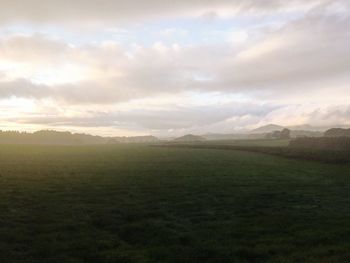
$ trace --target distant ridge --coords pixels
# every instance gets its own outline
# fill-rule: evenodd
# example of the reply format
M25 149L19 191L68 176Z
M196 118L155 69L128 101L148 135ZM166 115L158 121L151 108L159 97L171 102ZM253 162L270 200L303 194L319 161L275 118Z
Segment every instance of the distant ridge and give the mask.
M144 143L157 142L160 140L156 137L151 135L147 135L145 136L141 136L123 137L113 137L109 139L108 143Z
M255 134L260 133L258 134L265 133L270 133L270 132L283 130L286 127L274 124L269 124L264 126L263 126L250 131L250 133Z
M130 143L155 143L161 141L160 139L152 135L136 136L111 136L107 137L80 133L72 133L68 131L42 130L31 133L27 132L11 131L0 131L0 144L46 144L69 145L82 145L105 144ZM320 137L324 136L329 137L340 137L349 136L350 129L345 129L340 125L336 128L315 127L308 125L288 126L284 126L273 124L269 124L244 133L231 133L227 134L219 133L210 133L199 135L189 134L176 138L172 138L162 139L162 141L175 142L189 142L219 140L240 140L265 139L267 134L276 131L280 131L286 128L291 130L290 135L292 138L303 137Z
M273 124L267 124L269 125L262 126L252 130L248 133L253 134L257 134L270 133L276 131L280 131L286 128L297 133L303 133L312 132L316 134L316 132L321 133L333 127L318 127L312 126L308 124L300 125L289 126L285 126Z
M187 135L182 136L175 139L172 141L183 142L189 142L198 141L202 141L207 140L201 136L191 134L187 134Z

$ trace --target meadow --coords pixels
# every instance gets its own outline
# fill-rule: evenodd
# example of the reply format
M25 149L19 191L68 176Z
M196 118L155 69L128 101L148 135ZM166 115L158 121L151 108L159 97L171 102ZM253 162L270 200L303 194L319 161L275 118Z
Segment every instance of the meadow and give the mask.
M154 144L152 146L163 147L187 148L198 149L213 149L243 151L262 153L283 157L290 158L319 161L327 163L344 164L350 164L350 138L308 138L288 139L261 139L239 140L217 140L203 141L181 142L170 142Z
M239 139L237 140L209 140L193 142L174 142L172 141L165 144L170 145L186 144L189 145L206 145L210 146L214 145L227 146L248 147L285 147L289 145L290 139L247 139L245 140Z
M350 262L350 165L288 158L256 152L202 148L152 147L145 145L120 144L116 145L84 146L0 145L0 262L8 263L61 262L73 263L86 262L294 262Z

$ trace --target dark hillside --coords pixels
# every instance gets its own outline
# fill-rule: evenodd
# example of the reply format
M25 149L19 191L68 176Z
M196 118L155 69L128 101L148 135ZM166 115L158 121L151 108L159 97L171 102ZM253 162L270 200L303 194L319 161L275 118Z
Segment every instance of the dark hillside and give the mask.
M350 129L337 128L333 128L328 130L324 133L325 138L326 137L350 137Z
M289 147L292 148L301 148L305 149L322 150L327 150L346 151L350 151L350 137L326 137L312 138L307 137L303 138L297 138L290 141Z

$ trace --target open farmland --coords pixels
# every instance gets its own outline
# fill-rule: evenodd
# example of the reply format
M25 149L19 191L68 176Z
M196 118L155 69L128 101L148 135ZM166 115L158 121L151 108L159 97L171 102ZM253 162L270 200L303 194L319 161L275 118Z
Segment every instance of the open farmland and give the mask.
M290 139L247 139L245 140L215 140L199 141L179 142L175 141L171 141L166 144L171 145L176 145L180 144L195 145L217 145L234 146L255 147L253 146L264 147L285 147L289 145Z
M296 139L266 139L244 140L222 140L183 142L173 142L153 144L153 146L164 147L182 148L201 149L208 149L242 151L270 154L282 157L318 161L329 163L350 164L350 138L298 138Z
M0 262L166 262L348 262L350 258L350 166L345 164L330 164L319 162L284 158L266 154L233 150L162 147L151 147L144 145L58 146L21 146L2 145L0 151Z

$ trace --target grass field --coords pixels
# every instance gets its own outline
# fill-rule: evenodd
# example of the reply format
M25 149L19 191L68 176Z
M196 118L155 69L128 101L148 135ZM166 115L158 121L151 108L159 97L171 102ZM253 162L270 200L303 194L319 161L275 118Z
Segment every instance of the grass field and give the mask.
M289 145L290 139L252 139L248 140L217 140L205 141L197 143L197 144L210 145L230 145L234 146L255 147L257 146L262 147L285 147Z
M0 149L0 263L22 262L26 263L41 262L194 262L350 262L350 165L329 164L318 162L283 158L271 155L234 150L151 147L144 145L76 146L20 146L2 145Z
M285 147L289 145L290 139L252 139L248 140L213 140L185 142L181 141L171 141L167 143L162 143L160 144L171 145L177 145L181 144L185 145L222 145L251 147L257 147L255 146L264 147Z
M310 138L302 138L296 145L295 141L288 139L274 139L228 140L195 141L189 142L173 142L152 144L152 146L161 147L189 148L196 149L206 149L246 151L274 155L282 157L309 160L319 161L327 163L346 164L350 164L350 154L349 141L341 137L341 141L336 143L337 146L330 144L325 147L319 142L320 138L311 139L314 145L308 146ZM291 142L293 146L289 146ZM318 147L320 143L322 147Z

